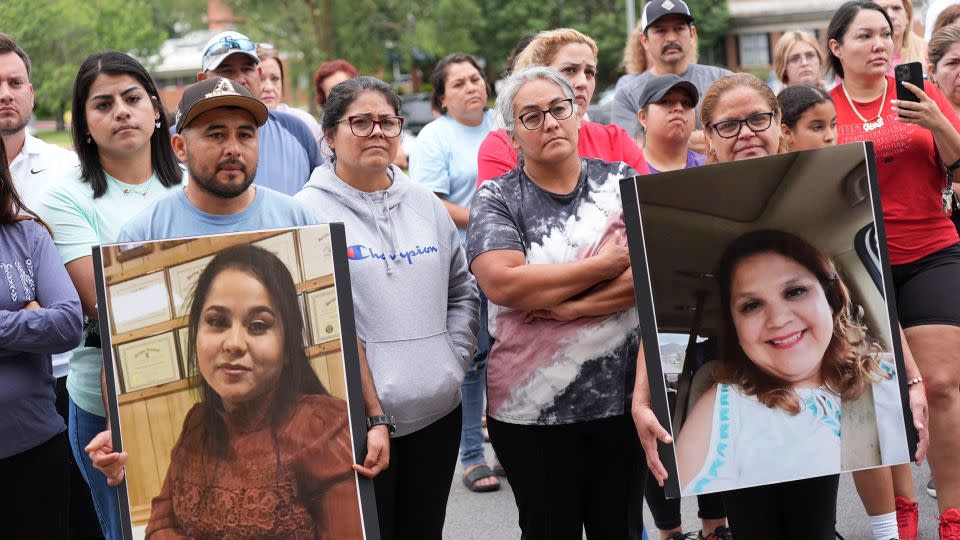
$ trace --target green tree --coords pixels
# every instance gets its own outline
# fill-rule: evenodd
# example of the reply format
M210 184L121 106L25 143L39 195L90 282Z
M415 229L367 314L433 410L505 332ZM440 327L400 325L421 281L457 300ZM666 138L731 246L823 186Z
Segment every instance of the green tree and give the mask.
M63 114L70 102L73 82L80 64L90 53L109 49L122 50L143 58L155 52L167 36L165 28L156 20L154 8L148 0L52 0L39 2L31 0L6 0L0 3L0 20L4 21L4 30L12 35L31 57L32 69L31 81L34 87L38 112L48 114L56 112L59 130L63 128Z

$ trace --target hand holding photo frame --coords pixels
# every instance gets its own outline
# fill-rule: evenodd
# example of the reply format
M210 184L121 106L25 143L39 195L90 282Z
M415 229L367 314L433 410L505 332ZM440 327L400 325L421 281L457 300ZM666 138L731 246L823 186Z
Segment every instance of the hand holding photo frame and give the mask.
M695 495L909 462L917 446L908 404L901 346L871 143L861 143L630 178L620 183L643 342L643 353L654 412L674 438L673 445L660 445L660 458L669 475L664 487L667 497ZM842 382L834 375L839 367L856 375Z
M365 456L366 428L344 232L341 223L281 230L218 235L180 239L188 248L166 251L163 242L140 243L140 274L112 274L113 285L107 286L101 255L112 246L98 246L93 251L99 303L102 328L118 328L102 336L114 449L131 455L119 491L125 540L164 530L196 538L249 537L328 537L375 540L379 537L372 481L358 475L351 467ZM299 255L326 257L329 271L321 285L303 279ZM337 347L307 347L299 337L308 333L300 297L304 296L319 325L311 337L327 342L338 340ZM166 311L136 307L139 297L159 291L161 283ZM262 408L264 423L236 431L238 424L254 406ZM315 254L316 242L299 251L300 238L328 237L331 251ZM208 467L216 466L218 473L210 477ZM264 501L273 507L262 515ZM224 523L224 512L235 517ZM171 296L164 276L169 276Z

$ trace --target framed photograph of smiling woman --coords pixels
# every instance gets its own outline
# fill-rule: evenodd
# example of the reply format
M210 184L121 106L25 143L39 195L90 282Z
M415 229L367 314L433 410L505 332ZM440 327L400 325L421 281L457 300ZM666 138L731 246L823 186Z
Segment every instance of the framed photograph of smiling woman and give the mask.
M907 389L871 143L862 143L701 167L623 180L621 189L644 346L643 352L655 413L676 439L673 445L661 445L660 456L670 475L664 488L669 497L703 494L909 462L916 449L916 434L907 404Z
M343 226L329 225L188 238L173 246L156 241L121 268L103 268L102 261L117 255L117 244L94 248L102 328L116 328L117 306L109 292L149 275L175 275L179 300L174 317L157 324L102 335L114 449L128 452L125 477L120 488L125 537L129 540L155 534L203 538L312 538L379 539L372 481L357 475L352 466L365 456L366 418L362 403L357 346ZM337 331L323 331L320 341L302 307L305 299L322 299L322 310L306 310ZM303 271L301 260L327 259L311 266L330 269L325 276ZM311 240L321 235L329 239L330 250Z

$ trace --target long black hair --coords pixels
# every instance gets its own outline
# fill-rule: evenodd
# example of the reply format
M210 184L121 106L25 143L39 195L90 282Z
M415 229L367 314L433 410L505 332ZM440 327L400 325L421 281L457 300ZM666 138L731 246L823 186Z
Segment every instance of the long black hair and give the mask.
M227 447L226 426L221 415L223 408L222 399L201 376L198 364L196 343L198 328L204 305L214 279L225 270L236 269L248 273L264 286L274 306L278 309L283 335L282 355L283 363L279 380L267 417L273 434L302 394L328 394L311 366L304 348L304 326L294 281L288 269L277 256L262 248L251 245L237 245L219 252L204 269L198 278L190 303L188 323L188 372L192 382L199 388L203 422L207 436L205 444L214 455L224 457Z
M92 54L83 62L77 74L73 88L72 129L73 144L81 166L81 178L91 184L95 198L102 196L106 191L108 186L96 142L89 138L89 132L86 114L86 104L91 86L100 74L115 75L127 75L137 80L149 96L154 107L159 113L160 127L156 128L150 140L152 166L162 185L167 187L181 183L182 171L174 154L170 140L169 124L156 87L152 79L144 67L128 54L115 51L106 51Z

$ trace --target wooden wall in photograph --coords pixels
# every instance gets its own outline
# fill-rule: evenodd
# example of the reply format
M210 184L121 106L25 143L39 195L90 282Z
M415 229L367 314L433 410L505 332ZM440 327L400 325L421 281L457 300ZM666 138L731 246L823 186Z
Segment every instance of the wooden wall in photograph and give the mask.
M169 465L171 452L180 434L185 416L198 400L198 393L190 387L185 372L184 379L119 395L120 424L124 426L124 449L129 456L126 466L128 477L138 479L127 484L131 507L131 521L134 526L144 526L149 519L152 497L159 493ZM108 286L194 260L211 255L231 245L262 240L284 233L264 232L240 236L213 237L160 243L159 249L145 250L140 256L121 258L116 247L112 247L104 261L105 276ZM330 394L346 400L346 386L340 340L336 339L307 347L307 355L321 382ZM111 337L116 361L116 346L162 333L181 329L187 325L187 317L177 317L175 313L172 319ZM334 276L330 274L297 283L297 291L300 296L334 286ZM309 314L304 324L309 335Z

